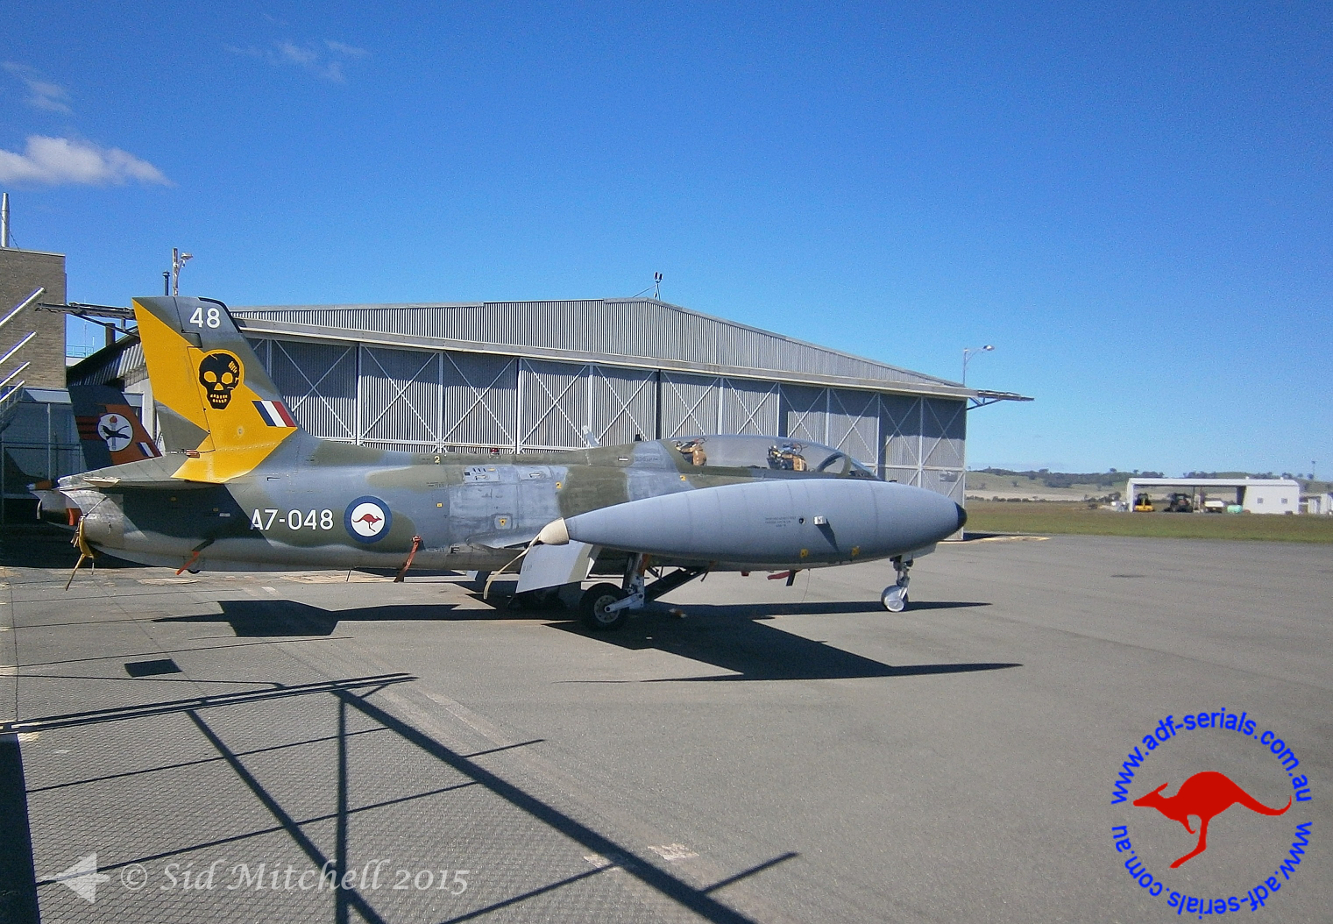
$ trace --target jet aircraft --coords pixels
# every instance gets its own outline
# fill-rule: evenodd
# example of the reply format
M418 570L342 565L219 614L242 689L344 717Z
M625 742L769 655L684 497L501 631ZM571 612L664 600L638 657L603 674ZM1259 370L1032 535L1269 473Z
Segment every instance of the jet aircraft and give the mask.
M400 580L409 568L519 572L517 594L546 594L581 588L592 574L615 574L620 581L597 583L577 598L583 621L594 630L615 629L636 609L710 570L787 572L788 584L798 570L890 558L899 577L880 597L892 612L906 607L911 562L964 525L964 509L936 492L882 480L834 448L786 438L706 435L567 451L484 456L383 450L315 438L302 430L222 302L202 298L144 297L133 303L166 451L161 455L72 475L37 493L52 520L75 525L75 542L84 556L102 552L130 561L187 570L396 569Z

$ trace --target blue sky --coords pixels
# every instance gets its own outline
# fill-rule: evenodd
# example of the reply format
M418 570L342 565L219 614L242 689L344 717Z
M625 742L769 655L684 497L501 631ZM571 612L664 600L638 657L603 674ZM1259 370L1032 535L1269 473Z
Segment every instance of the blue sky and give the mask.
M924 372L958 379L963 347L996 346L969 365L969 385L1034 395L1033 404L993 406L970 415L969 463L1074 469L1241 470L1333 473L1333 156L1333 7L1319 3L889 4L254 4L9 2L0 47L0 189L11 192L14 244L68 254L69 299L111 305L158 291L174 245L193 253L181 290L239 304L598 297L636 294L662 271L664 300Z

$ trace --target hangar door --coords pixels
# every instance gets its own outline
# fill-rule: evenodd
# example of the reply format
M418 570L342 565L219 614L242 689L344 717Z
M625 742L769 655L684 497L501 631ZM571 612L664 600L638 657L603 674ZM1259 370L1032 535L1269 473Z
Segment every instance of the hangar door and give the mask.
M698 435L729 434L771 435L777 433L780 416L780 386L774 382L718 376L703 376L663 371L660 375L661 434L663 438Z
M427 451L447 447L513 450L517 441L517 360L495 355L383 348L356 344L330 344L268 339L252 343L291 412L304 429L316 437L393 449Z
M964 499L966 401L908 396L880 395L880 430L884 437L883 476L888 479L919 486L944 494L961 504Z
M879 468L879 448L880 414L878 393L845 389L782 385L782 426L781 435L800 440L807 440L833 446L872 470Z
M519 364L519 449L564 449L585 447L584 428L598 444L608 445L655 438L657 427L656 373L649 370L520 359Z

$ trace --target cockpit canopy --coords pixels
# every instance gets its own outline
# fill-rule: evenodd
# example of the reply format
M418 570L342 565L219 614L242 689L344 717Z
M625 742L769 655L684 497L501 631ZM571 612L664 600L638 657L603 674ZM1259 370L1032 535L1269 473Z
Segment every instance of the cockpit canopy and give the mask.
M711 435L664 440L667 446L680 454L688 464L776 471L805 472L848 477L875 478L869 470L842 452L825 445L797 439L734 435Z

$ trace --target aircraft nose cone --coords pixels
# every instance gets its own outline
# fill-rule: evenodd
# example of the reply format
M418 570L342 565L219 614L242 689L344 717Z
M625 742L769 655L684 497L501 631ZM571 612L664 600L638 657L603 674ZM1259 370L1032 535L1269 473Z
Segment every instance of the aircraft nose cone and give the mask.
M957 529L962 531L967 521L967 512L961 505L955 504L957 511Z

